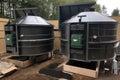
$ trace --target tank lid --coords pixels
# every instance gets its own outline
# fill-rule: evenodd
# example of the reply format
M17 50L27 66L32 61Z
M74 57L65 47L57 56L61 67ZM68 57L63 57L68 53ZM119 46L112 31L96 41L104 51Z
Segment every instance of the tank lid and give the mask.
M19 24L22 25L20 24L25 25L50 25L46 20L38 16L27 16L23 18L18 21L17 24Z
M80 20L80 16L85 16L81 18L81 22L116 22L116 20L110 18L97 12L82 12L80 13L75 16L74 16L70 19L64 22L65 23L78 23Z

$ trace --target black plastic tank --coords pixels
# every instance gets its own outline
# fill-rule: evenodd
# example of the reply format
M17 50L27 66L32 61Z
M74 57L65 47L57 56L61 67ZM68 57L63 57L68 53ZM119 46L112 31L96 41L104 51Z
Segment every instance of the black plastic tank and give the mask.
M41 54L47 53L52 51L53 47L53 25L49 24L47 21L42 18L38 16L26 16L26 17L19 19L17 19L17 20L13 22L9 22L5 27L6 43L6 47L7 53L15 55L24 56L43 55Z
M115 53L115 47L117 43L118 42L116 38L117 26L117 22L114 20L97 12L82 12L78 14L77 15L72 17L71 19L67 20L63 23L62 22L61 29L61 49L62 53L68 57L69 59L74 60L92 61L105 60L113 58Z

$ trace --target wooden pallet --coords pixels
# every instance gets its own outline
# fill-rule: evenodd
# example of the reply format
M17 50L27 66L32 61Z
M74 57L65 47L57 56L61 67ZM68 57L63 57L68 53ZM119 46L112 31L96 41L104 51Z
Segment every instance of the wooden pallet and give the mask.
M0 78L4 77L5 75L15 70L17 70L17 67L13 66L5 70L0 72Z
M16 68L15 65L11 63L3 61L0 61L0 78L4 77L5 75L15 70L17 70L17 66Z
M64 71L68 72L82 75L90 77L97 78L98 77L99 69L100 62L97 62L97 65L95 70L85 68L79 67L77 67L73 65L69 65L65 62L63 65L63 71Z
M16 56L7 56L5 57L4 57L0 60L6 61L12 63L16 66L21 68L25 68L33 64L33 60L31 59L30 61L30 59L22 61L20 60L13 59L11 58Z

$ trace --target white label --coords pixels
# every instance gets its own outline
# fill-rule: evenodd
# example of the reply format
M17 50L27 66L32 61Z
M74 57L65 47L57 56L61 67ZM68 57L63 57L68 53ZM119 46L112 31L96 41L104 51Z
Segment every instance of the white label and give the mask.
M97 36L95 35L92 36L94 37L92 38L97 39Z
M22 35L21 33L20 37L24 37L23 33Z
M11 39L7 38L8 41Z
M74 42L79 41L77 39L73 39Z

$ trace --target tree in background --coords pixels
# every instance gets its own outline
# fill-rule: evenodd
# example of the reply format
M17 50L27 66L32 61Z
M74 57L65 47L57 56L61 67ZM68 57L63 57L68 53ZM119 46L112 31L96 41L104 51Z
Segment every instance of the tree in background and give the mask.
M113 10L112 15L113 16L120 16L119 11L119 9L117 8Z
M100 6L101 5L97 4L92 7L95 8L96 11L99 12L100 12Z
M77 4L85 2L89 2L94 1L96 0L12 0L13 2L11 3L14 3L16 7L20 7L25 8L30 7L28 8L32 7L36 7L38 10L38 15L46 19L58 19L58 6L60 5L69 4L73 4L77 3ZM100 5L97 5L93 6L98 12L100 9Z
M58 6L61 5L71 4L75 4L78 3L76 4L82 3L96 1L94 0L58 0L54 1L55 0L51 1L53 4L53 9L52 7L53 11L52 15L48 18L51 19L58 19ZM100 5L97 4L92 7L96 9L96 11L98 11L100 10Z
M107 12L107 8L103 5L100 11L100 13L104 15L108 15Z

